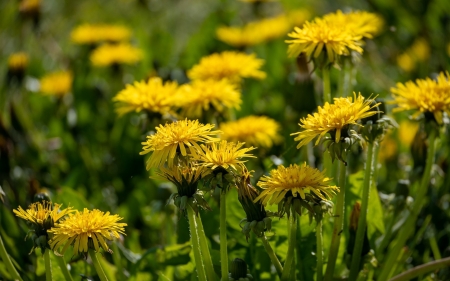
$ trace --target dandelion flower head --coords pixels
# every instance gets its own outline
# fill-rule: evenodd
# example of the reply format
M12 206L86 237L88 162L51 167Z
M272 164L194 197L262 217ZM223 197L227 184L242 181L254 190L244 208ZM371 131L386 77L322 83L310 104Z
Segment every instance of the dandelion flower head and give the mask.
M52 202L44 201L43 202L39 202L29 205L28 209L25 210L20 206L16 209L13 210L14 214L19 217L33 224L42 228L45 228L52 225L57 222L66 215L74 212L71 207L64 209L60 209L63 204L50 203Z
M178 102L183 111L184 116L191 118L197 118L201 117L203 112L211 109L218 112L223 112L227 109L231 108L240 109L240 104L242 103L241 94L236 85L231 83L227 80L217 80L209 79L207 80L195 80L190 83L180 87L178 93Z
M171 113L172 109L176 106L176 95L178 88L178 84L175 82L169 82L163 83L162 79L158 77L152 77L148 81L134 82L134 85L129 84L113 98L113 101L118 102L117 111L120 115L133 111L139 112L143 110L150 112L163 114Z
M226 51L221 53L216 53L201 59L199 64L195 65L192 69L188 71L188 77L193 80L198 79L202 80L211 79L219 80L224 79L228 79L234 82L238 82L243 78L248 78L263 79L266 77L266 73L260 70L260 69L264 63L264 60L256 58L255 54L248 54L240 52L230 51Z
M230 170L228 169L231 168L235 171L240 172L245 168L244 163L247 161L241 158L256 157L248 153L250 151L255 149L254 147L242 148L244 145L244 143L240 143L228 142L225 140L223 140L218 143L212 143L207 146L205 145L201 145L202 149L198 151L196 155L193 155L193 160L198 161L200 165L210 168L211 170L215 170L216 168L221 167L226 170Z
M109 66L115 64L133 64L138 62L143 59L143 54L142 50L131 45L127 43L122 43L118 44L106 44L102 45L97 48L91 53L90 58L92 65L99 67L104 67Z
M248 116L238 120L222 123L219 128L223 133L220 138L230 141L237 142L237 141L244 142L248 145L254 145L260 147L270 148L275 143L277 143L282 139L279 132L281 128L279 123L272 119L265 116Z
M169 168L173 166L173 161L178 151L183 156L187 156L187 149L190 153L195 154L196 150L201 150L199 143L206 142L206 143L218 141L219 139L213 136L221 132L219 131L212 131L214 125L209 124L203 125L197 120L191 120L185 119L157 127L156 128L156 133L147 137L146 142L142 142L143 150L140 154L143 155L148 153L152 153L146 165L147 170L154 167L161 167L167 160Z
M55 72L44 76L40 81L40 91L45 94L48 95L63 96L71 91L73 79L72 73L69 71L58 71L60 72Z
M126 41L130 39L131 35L131 31L127 27L120 25L96 24L84 24L75 28L71 33L71 41L77 44L93 44L101 42L115 42Z
M315 144L316 146L327 133L331 133L334 138L336 143L340 142L342 131L352 124L357 124L358 120L366 118L378 113L378 111L374 110L380 103L371 104L372 100L370 99L365 100L363 96L359 93L358 98L354 92L354 98L350 97L344 98L335 98L333 105L326 102L323 107L318 106L318 111L312 115L309 114L306 118L301 119L299 125L304 130L290 135L298 135L295 139L295 141L300 141L296 148L304 146L315 138L318 137L318 138Z
M32 13L37 11L40 9L41 1L42 0L22 0L20 3L19 7L19 11L23 13Z
M443 114L444 112L450 115L450 81L448 72L446 73L441 72L435 81L429 78L423 79L417 79L415 82L409 81L404 84L400 83L397 83L396 87L390 88L394 98L393 103L398 106L392 111L396 112L408 110L416 110L412 117L415 118L424 113L429 113L433 115L438 124L443 124Z
M296 57L301 53L305 53L308 58L318 58L320 54L325 53L328 59L331 63L335 62L340 55L349 55L351 49L359 53L363 52L360 41L362 37L361 35L358 36L351 33L351 31L346 28L320 18L316 18L313 22L306 21L302 28L295 27L293 32L289 33L288 36L294 39L285 41L289 43L288 54L292 57Z
M196 193L197 189L198 181L210 174L210 170L203 166L197 166L190 162L189 161L188 165L174 165L171 167L160 167L157 173L159 176L173 183L177 188L178 196L182 197L183 196L192 197Z
M423 38L419 38L414 41L411 47L408 48L404 53L400 54L397 58L397 62L398 66L404 70L404 71L409 72L415 69L415 68L419 62L424 62L428 60L431 52L429 44L427 40Z
M51 248L55 251L64 245L62 252L61 250L62 255L71 244L74 248L74 255L88 252L89 248L94 249L97 251L101 248L110 253L106 240L113 240L113 238L120 238L120 234L125 234L124 227L128 225L125 223L119 223L117 222L123 219L117 215L110 215L110 212L105 213L95 209L91 211L85 208L82 212L77 211L71 214L64 220L58 223L49 231L53 234L53 236L49 243Z
M264 205L279 204L286 196L299 197L304 200L305 200L307 193L322 200L328 200L339 191L338 187L330 185L331 179L325 176L325 174L317 169L307 166L305 162L303 165L299 166L295 164L288 167L287 168L282 165L270 172L270 176L263 176L257 184L259 186L264 190L260 194L255 200L255 202L259 201Z
M345 26L345 29L349 30L353 35L357 36L361 36L367 38L371 38L380 32L383 25L383 20L379 15L365 11L352 11L348 13L343 13L340 9L334 13L331 13L323 16L323 19L333 24L340 26Z
M27 54L23 52L18 52L10 55L8 59L8 69L13 70L22 70L26 68L28 64L29 59Z

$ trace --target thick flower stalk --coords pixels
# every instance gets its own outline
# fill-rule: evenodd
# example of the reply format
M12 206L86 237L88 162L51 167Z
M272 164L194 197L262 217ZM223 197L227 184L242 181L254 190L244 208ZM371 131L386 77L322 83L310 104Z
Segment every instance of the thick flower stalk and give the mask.
M223 123L220 124L219 129L222 131L221 138L225 140L236 142L245 142L249 146L253 145L258 147L271 148L274 144L279 143L282 139L280 134L281 126L277 121L265 116L248 116L237 120Z
M266 77L266 73L260 70L265 61L257 58L254 54L249 54L231 51L226 51L221 53L216 53L201 59L199 64L193 66L191 70L188 71L188 77L193 80L200 79L200 80L213 79L217 80L226 79L235 82L239 82L244 78L264 79Z
M169 167L173 166L175 157L186 157L189 152L195 156L197 150L201 150L199 143L217 142L219 139L213 136L221 132L219 131L212 131L214 125L209 124L203 125L197 120L191 120L185 119L157 127L156 128L156 133L147 137L146 141L142 143L143 147L143 151L139 154L144 155L151 152L151 155L146 164L147 170L162 166L167 161Z

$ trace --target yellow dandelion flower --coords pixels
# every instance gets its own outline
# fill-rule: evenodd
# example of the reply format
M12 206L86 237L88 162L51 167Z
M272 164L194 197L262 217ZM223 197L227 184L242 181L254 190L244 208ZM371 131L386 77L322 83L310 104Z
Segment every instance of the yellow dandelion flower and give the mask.
M75 211L70 207L64 209L60 209L63 204L50 203L52 202L45 201L39 202L29 205L28 209L25 210L20 206L16 209L13 210L14 214L19 217L41 228L46 229L52 227L54 223L58 222L62 218L66 215Z
M199 64L195 65L192 69L188 71L188 77L193 80L197 79L201 80L212 79L218 80L227 79L234 82L238 82L243 78L248 78L263 79L266 77L266 73L260 70L261 66L265 63L262 59L257 59L255 54L249 54L231 51L227 51L220 53L216 53L206 57L202 58Z
M411 57L411 55L407 53L402 53L404 54L399 55L396 60L397 60L397 65L402 69L407 72L408 72L412 71L415 67L416 62L415 61L413 57Z
M437 78L437 80L433 80L429 78L423 79L417 79L415 82L409 81L404 84L400 83L397 83L396 87L390 88L395 100L391 102L398 105L393 111L396 112L408 110L413 110L417 111L413 114L413 118L416 118L423 113L429 113L433 115L436 121L441 125L443 121L443 113L445 112L450 116L450 87L449 72L445 73L441 72Z
M225 109L232 108L240 109L240 104L242 103L240 91L237 89L236 85L231 83L227 80L215 80L210 79L206 80L195 80L190 83L180 87L178 93L178 102L183 111L184 116L192 118L197 118L201 117L203 112L211 109L218 112L223 112Z
M416 134L419 129L419 123L417 122L412 122L408 120L405 120L399 123L398 134L400 142L406 147L410 147L411 144L414 139Z
M108 212L104 213L99 210L95 209L91 211L85 208L82 212L77 211L69 216L61 222L56 224L49 232L53 234L53 236L49 243L51 248L55 251L64 245L62 252L61 250L62 255L71 244L74 248L74 255L81 253L87 253L89 248L94 249L97 251L101 248L108 252L110 252L105 240L113 240L114 237L119 238L121 234L125 234L124 227L128 225L125 223L119 223L117 222L123 219L117 215L112 215Z
M203 125L197 120L185 120L181 120L162 126L156 127L156 133L147 137L146 142L142 142L143 150L140 154L143 155L148 153L152 153L147 163L147 170L154 167L159 167L167 161L169 167L173 167L173 160L178 152L181 152L181 156L187 156L187 150L194 155L196 151L201 149L198 143L205 142L214 142L220 140L212 136L221 132L219 131L211 131L215 126L210 124Z
M22 0L20 3L19 7L19 11L22 13L33 13L37 12L40 8L41 2L41 0Z
M297 10L292 10L286 13L288 14L286 15L292 27L303 25L305 21L311 18L311 14L308 10L304 9L295 9Z
M158 113L162 115L169 113L172 113L172 110L176 104L176 95L178 88L178 84L175 82L167 82L163 84L162 78L154 77L148 80L148 82L143 81L134 83L133 85L129 84L113 98L113 101L118 102L117 111L120 115L133 111L139 112L145 110L149 112Z
M126 41L130 39L131 35L131 31L127 27L120 25L94 24L84 24L75 28L71 33L70 37L72 42L79 44L93 44L105 41L111 42L115 42Z
M334 13L331 13L323 16L323 19L334 25L342 26L354 35L369 38L374 38L372 37L380 32L383 25L383 21L381 17L376 14L364 11L354 11L347 13L343 13L340 9Z
M219 27L216 32L217 38L231 46L238 47L252 46L278 38L284 36L290 27L289 19L284 15L271 18L263 19L259 21L251 22L242 27Z
M40 91L45 94L48 95L63 96L71 91L73 79L73 77L70 71L58 71L60 72L55 72L44 76L40 81Z
M409 72L415 69L418 62L423 62L429 59L430 53L430 47L427 40L423 38L419 38L414 41L411 47L397 57L397 62L398 66L404 70L404 71Z
M378 157L379 161L382 163L386 162L388 160L393 159L394 156L397 155L398 149L397 141L390 136L388 136L380 143L380 147Z
M27 67L29 59L27 54L23 52L17 52L19 53L14 53L9 56L8 61L8 69L12 71L24 70Z
M299 135L294 139L301 142L296 146L299 148L313 140L314 138L319 137L314 145L317 145L323 136L330 132L334 138L336 143L340 142L342 130L352 124L357 124L358 120L369 117L379 112L371 109L377 108L377 106L381 103L371 104L372 99L365 100L363 96L359 93L358 98L354 92L354 98L350 97L344 98L335 98L333 105L326 102L323 107L318 106L318 112L308 116L300 120L299 126L304 129L303 131L291 134L292 135Z
M159 176L173 183L177 188L179 198L183 196L192 197L197 191L198 181L210 174L210 170L203 166L193 166L193 164L188 164L187 166L175 165L171 167L160 167L157 173Z
M302 28L295 27L293 32L289 33L288 36L292 37L292 40L286 40L285 42L290 44L288 50L289 56L296 57L301 53L305 53L309 59L312 55L315 59L322 53L326 53L328 60L332 63L337 60L338 56L345 55L349 55L351 49L359 53L363 52L360 41L362 37L353 34L346 28L319 18L317 18L312 22L306 21Z
M223 133L220 138L230 141L239 142L244 142L248 145L252 145L270 148L274 143L278 143L281 139L279 132L281 128L279 123L272 119L265 116L247 116L236 121L232 121L220 124L220 129Z
M258 181L257 185L263 189L260 195L254 200L255 202L260 201L263 205L272 204L277 204L283 200L286 196L299 197L304 200L307 194L315 196L323 200L328 200L339 191L338 187L330 185L331 179L325 176L325 174L317 169L307 166L305 162L301 167L295 164L288 167L287 168L282 165L270 172L270 176L264 176Z
M105 44L100 46L94 50L91 54L90 58L92 65L98 67L102 67L109 66L115 64L133 64L142 60L143 54L142 50L138 48L134 47L127 43L122 43L118 44Z
M218 143L211 143L209 146L201 145L202 149L198 151L194 156L193 154L193 160L198 161L200 164L213 170L219 167L221 167L227 170L231 168L239 172L244 168L244 163L248 160L241 160L242 158L249 157L256 158L253 155L248 153L250 151L255 149L254 147L246 148L242 148L244 145L244 143L240 143L228 142L223 140Z

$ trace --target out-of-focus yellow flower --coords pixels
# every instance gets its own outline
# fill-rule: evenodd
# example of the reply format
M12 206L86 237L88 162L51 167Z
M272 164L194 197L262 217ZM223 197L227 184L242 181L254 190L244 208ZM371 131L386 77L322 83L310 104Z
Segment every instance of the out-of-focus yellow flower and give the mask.
M316 58L323 53L328 59L329 63L334 63L340 55L349 55L351 49L359 53L363 53L363 49L360 46L362 36L353 34L345 25L339 25L317 17L313 22L306 21L302 28L295 27L293 32L289 33L288 36L294 39L285 41L289 43L288 54L292 57L296 57L301 53L305 53L308 58L312 57Z
M405 121L400 122L398 130L398 135L401 142L404 146L409 147L414 139L415 136L419 128L419 124L417 122L413 122L408 120L403 120Z
M48 95L63 96L71 91L72 84L73 78L71 71L58 71L60 72L55 72L47 75L40 79L40 91L44 94Z
M134 47L127 43L122 43L118 44L105 44L100 46L94 50L91 54L90 58L91 62L94 66L101 67L109 66L115 64L133 64L142 60L143 54L142 50L138 48Z
M404 71L409 72L415 69L418 62L423 62L427 61L430 55L431 50L427 40L423 38L417 38L411 47L409 48L402 54L397 57L397 62L398 66L404 70Z
M381 142L380 143L380 147L378 157L379 161L382 163L393 158L397 153L398 149L398 146L396 140L394 139L389 135Z
M397 62L398 66L404 70L404 71L408 72L412 71L415 67L415 60L407 53L403 53L397 57Z
M224 79L222 80L215 80L209 79L207 80L195 80L188 84L183 85L179 88L178 95L178 102L183 111L183 115L190 118L196 118L201 117L203 112L211 109L221 113L225 111L225 109L232 108L239 109L242 102L240 92L235 85Z
M296 141L300 141L296 148L299 148L308 143L317 137L316 145L320 142L321 138L330 132L336 143L340 142L342 130L348 127L348 125L352 124L356 125L359 120L366 118L378 113L378 111L374 110L380 103L372 104L372 99L365 100L363 96L359 93L357 97L355 92L354 97L338 98L334 98L334 103L330 105L327 101L323 107L318 106L318 112L301 119L299 126L304 130L290 135L298 135L295 139Z
M129 84L112 99L118 103L117 112L122 115L132 111L140 112L141 110L145 110L149 112L158 113L162 115L169 113L172 114L172 109L177 105L177 99L176 95L178 88L178 84L175 82L167 82L163 84L162 79L158 77L152 77L148 81L134 82L134 85Z
M409 110L413 110L417 111L411 116L415 118L424 113L432 113L438 124L443 124L443 113L445 112L450 116L450 87L449 74L441 72L437 78L437 80L433 80L429 78L423 79L417 79L415 82L409 81L404 84L400 83L397 83L396 87L390 88L394 98L393 103L398 105L394 108L394 112Z
M20 205L18 209L13 210L14 214L19 217L30 222L34 225L40 228L45 229L49 229L57 222L66 215L75 211L70 207L64 209L60 209L63 204L54 204L48 201L32 203L25 211Z
M264 60L256 58L255 54L249 54L231 51L226 51L221 53L216 53L201 59L200 63L194 66L188 73L189 78L194 80L197 79L203 80L210 79L220 80L224 79L228 79L233 82L238 82L243 78L250 78L263 79L266 77L266 73L260 70L261 66L264 64Z
M230 141L237 142L245 142L247 145L252 146L251 145L269 148L275 143L279 142L282 139L279 133L280 129L280 124L274 120L265 116L247 116L236 121L232 121L220 124L220 129L223 133L220 138Z
M329 13L322 18L332 24L343 27L354 35L369 38L374 38L372 37L380 32L383 25L383 21L381 17L376 14L364 11L354 11L347 13L343 13L340 9L334 13Z
M8 59L8 69L12 71L18 71L23 70L27 67L29 59L27 54L23 52L18 52L10 55Z
M89 249L93 249L98 252L101 246L106 252L111 252L105 240L113 240L113 238L120 238L120 234L125 234L124 226L128 225L125 223L119 223L117 222L123 219L117 215L110 215L110 212L105 213L95 209L91 211L85 208L82 212L77 211L73 214L69 214L67 218L61 222L55 224L55 227L48 231L54 234L49 243L52 249L56 250L64 245L64 246L61 252L62 255L71 244L74 248L73 252L75 256L79 253L87 253Z
M276 2L279 0L240 0L238 1L249 3L265 2Z
M289 19L284 15L271 18L263 19L259 21L251 22L242 27L219 27L216 32L218 39L232 46L237 47L253 46L265 42L284 36L290 27Z
M177 153L187 157L187 149L191 154L196 154L196 150L201 150L199 143L205 143L218 141L219 139L212 136L219 134L221 131L212 131L214 125L209 124L203 125L197 120L185 120L181 120L162 126L156 127L156 133L147 137L146 141L142 143L143 147L143 151L139 154L143 155L148 153L152 153L147 162L147 170L154 167L161 167L167 160L169 168L174 165L173 161Z
M120 25L94 24L84 24L75 28L71 33L71 41L77 44L93 44L105 41L112 42L116 42L129 40L131 36L131 31L127 27Z
M306 195L309 194L322 200L328 200L339 191L338 187L330 185L331 179L325 176L325 174L317 169L307 166L305 162L303 165L299 166L295 164L288 167L287 168L282 165L270 172L270 176L263 176L257 184L259 186L263 189L259 196L254 200L255 202L260 201L262 205L270 205L279 203L287 197L299 197L304 200L306 199Z
M304 9L295 9L297 10L292 10L287 12L287 15L286 15L292 27L298 26L302 25L305 21L311 18L311 14L308 10Z
M35 13L39 11L41 3L41 0L22 0L20 3L19 7L19 11L22 13L26 13L27 14L31 13Z
M255 149L254 147L242 148L245 143L240 143L228 142L223 140L218 143L211 143L210 145L206 146L202 144L201 147L202 149L197 151L196 155L192 155L194 161L198 161L200 165L207 167L213 170L220 167L226 170L231 168L235 171L242 172L245 168L244 164L246 161L242 160L242 158L251 157L256 158L253 155L248 153L250 151Z

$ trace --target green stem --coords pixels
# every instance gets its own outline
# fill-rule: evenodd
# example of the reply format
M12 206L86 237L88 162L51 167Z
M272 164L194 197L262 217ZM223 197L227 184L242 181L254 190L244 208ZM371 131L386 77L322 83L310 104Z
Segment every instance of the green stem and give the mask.
M415 223L424 203L428 189L428 186L430 182L432 166L434 161L435 148L436 130L431 130L428 140L429 142L426 164L420 187L417 191L417 194L409 215L406 220L403 226L399 231L393 245L389 250L388 256L385 260L384 265L377 280L388 280L393 273L393 267L398 256L410 235L414 232Z
M323 277L323 249L322 228L322 220L321 218L317 221L316 230L316 248L317 264L316 277L316 281L322 281Z
M117 270L117 275L120 280L126 280L126 276L124 275L122 263L121 258L120 251L117 245L118 241L113 241L112 245L113 251L112 257Z
M373 174L373 164L374 144L376 147L376 143L370 141L368 144L364 179L363 183L362 198L361 208L356 235L354 248L352 256L352 261L350 269L349 280L350 281L356 280L359 272L362 251L367 222L367 215L372 176Z
M345 211L345 192L346 176L346 172L347 168L343 162L339 162L339 181L338 185L340 189L340 191L337 196L337 200L336 204L334 224L329 255L328 258L328 262L324 278L325 281L331 281L333 278L334 271L336 264L337 256L338 256L341 237L341 234L343 230L343 226Z
M55 258L64 276L66 281L73 281L72 277L69 271L68 270L66 263L63 256L58 255L54 255Z
M105 274L101 265L97 257L96 253L93 249L89 249L89 254L96 270L97 274L101 281L108 281L108 279Z
M289 227L288 246L288 250L285 263L282 274L281 281L284 281L291 280L290 278L291 268L296 266L295 265L294 250L297 245L296 246L297 219L297 215L295 211L293 211L289 219Z
M353 86L352 84L353 76L353 65L351 61L345 60L344 64L343 77L342 96L342 97L346 97L351 95Z
M49 249L45 249L44 256L45 263L46 277L46 281L51 281L53 280L52 275L52 270L50 256L50 251Z
M204 264L206 272L208 279L209 280L213 281L217 279L217 277L215 273L212 261L206 237L200 216L200 214L194 218L196 219L197 227L199 238L201 253L204 260Z
M194 257L196 265L198 276L198 280L201 281L206 281L206 275L205 270L202 259L201 254L199 243L199 239L197 231L197 226L195 216L196 216L194 211L191 206L188 206L187 209L189 224L191 235L192 245L194 253Z
M324 68L323 66L322 72L323 78L322 76L323 82L323 97L324 105L326 102L331 103L331 96L330 77L330 68L326 66Z
M436 270L441 268L448 267L450 266L450 257L442 259L438 260L437 260L421 265L418 266L408 270L396 276L389 280L390 281L405 281L410 280L419 276Z
M227 243L226 220L226 207L227 209L226 202L226 192L222 191L220 195L220 246L221 268L221 272L222 280L228 280L228 262Z
M13 265L13 264L7 252L2 239L1 234L0 236L0 256L4 263L7 271L11 276L14 280L18 280L23 281L19 274Z
M266 236L263 233L263 235L261 238L263 245L272 262L272 263L275 267L279 276L281 276L283 271L283 268L280 262L272 248Z

